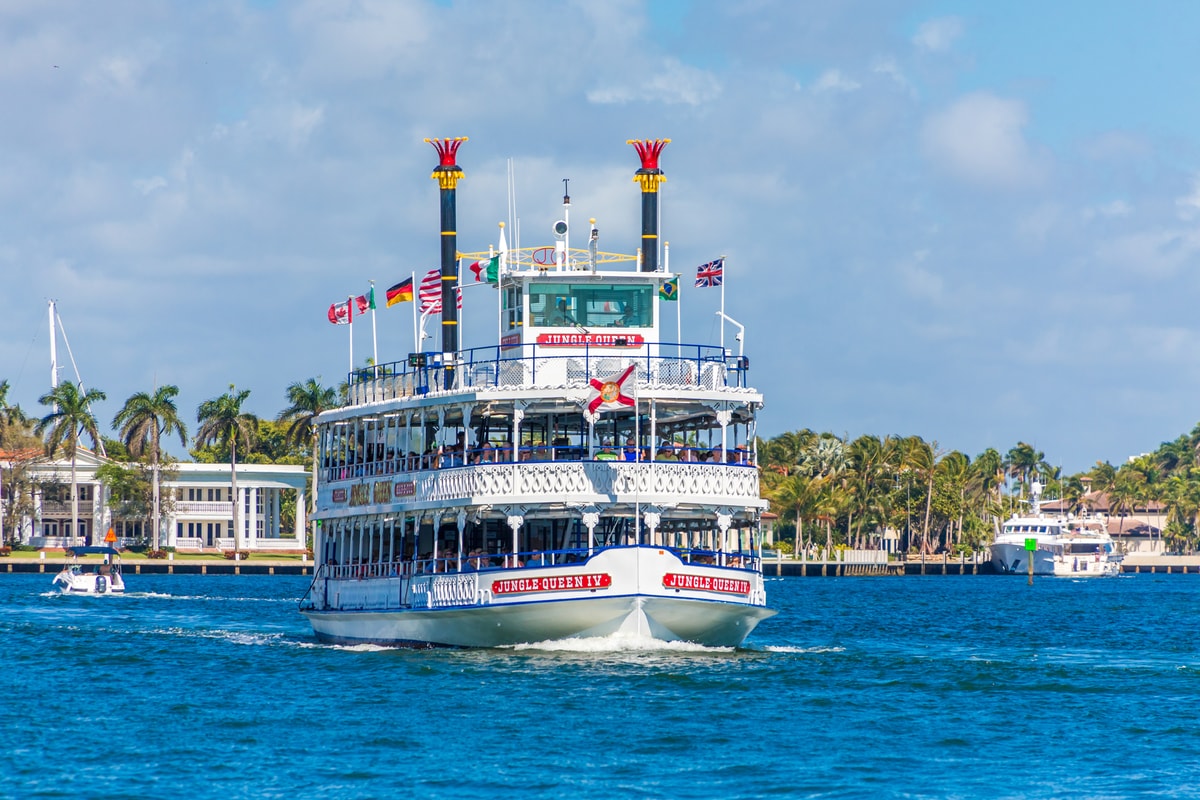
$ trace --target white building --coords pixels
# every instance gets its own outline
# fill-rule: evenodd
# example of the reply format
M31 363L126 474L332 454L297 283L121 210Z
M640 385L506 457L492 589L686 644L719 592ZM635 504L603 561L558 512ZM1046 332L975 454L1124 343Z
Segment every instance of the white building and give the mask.
M112 529L121 547L150 540L150 519L123 519L109 508L110 489L95 476L97 468L111 461L81 448L76 459L76 483L78 487L78 528L72 531L71 466L69 459L30 458L30 453L0 453L0 526L11 524L5 512L12 501L10 470L24 459L29 479L34 486L32 514L23 514L15 521L18 541L44 548L103 543L108 530ZM229 550L234 548L232 485L230 464L173 463L174 478L162 482L164 505L159 545L184 550ZM307 498L307 473L302 466L284 465L238 464L237 471L242 550L304 550ZM283 529L283 505L294 505L294 523ZM0 527L0 541L14 539L13 532Z

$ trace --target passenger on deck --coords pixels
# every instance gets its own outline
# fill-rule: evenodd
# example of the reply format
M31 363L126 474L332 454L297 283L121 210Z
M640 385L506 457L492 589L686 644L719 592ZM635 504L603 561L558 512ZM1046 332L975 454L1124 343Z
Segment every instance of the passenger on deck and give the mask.
M595 459L599 461L613 461L618 460L618 456L611 444L608 440L604 440L596 454Z
M629 437L626 442L626 445L623 454L625 461L636 461L638 456L638 452L636 447L636 443L633 437Z

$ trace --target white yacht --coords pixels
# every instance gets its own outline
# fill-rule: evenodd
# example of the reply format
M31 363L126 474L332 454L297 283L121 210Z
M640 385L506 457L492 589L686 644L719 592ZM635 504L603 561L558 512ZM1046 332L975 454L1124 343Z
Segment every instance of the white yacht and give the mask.
M104 596L102 595L124 594L125 586L122 576L119 551L109 546L78 546L67 550L73 560L54 577L52 584L64 594ZM78 561L81 556L99 554L104 556L103 561L95 565L94 569L89 565Z
M1040 512L1041 485L1034 481L1032 488L1032 514L1015 515L1003 524L1001 532L990 547L990 561L998 573L1028 575L1031 558L1033 562L1033 574L1038 576L1083 577L1113 576L1119 574L1121 557L1114 552L1113 542L1102 520L1058 514L1048 515ZM1036 549L1029 551L1027 543L1032 540Z
M748 360L719 346L664 342L664 313L681 277L659 264L658 221L659 155L669 140L632 141L643 164L634 176L642 199L641 252L632 256L601 251L594 219L586 233L587 249L570 247L570 197L542 247L507 249L503 235L486 253L462 254L456 248L457 152L464 139L431 140L441 159L433 174L441 190L441 349L351 373L348 404L318 416L316 571L300 607L322 642L400 646L488 647L585 637L625 636L731 647L741 645L758 623L776 612L768 608L761 569L759 476L754 462L755 420L763 395L748 385ZM455 292L463 257L492 285L498 342L491 347L459 349ZM723 262L701 266L697 280L720 286Z

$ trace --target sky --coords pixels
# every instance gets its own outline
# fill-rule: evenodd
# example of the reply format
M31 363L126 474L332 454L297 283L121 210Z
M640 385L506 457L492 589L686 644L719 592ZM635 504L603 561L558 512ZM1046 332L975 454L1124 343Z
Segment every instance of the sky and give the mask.
M1200 104L1200 3L817 0L454 2L360 0L163 2L6 0L0 10L0 375L13 401L37 417L50 382L48 301L54 299L83 385L108 393L96 414L105 428L130 394L175 383L182 418L194 432L196 406L235 387L251 391L245 409L271 419L286 406L286 386L313 377L335 386L350 368L347 329L326 321L329 304L439 265L439 204L430 137L470 137L459 151L458 242L461 251L486 250L509 215L509 165L522 245L548 244L568 177L575 231L595 217L604 251L633 252L640 242L639 162L627 139L671 138L662 158L661 215L671 271L680 273L683 340L715 345L720 292L691 286L697 265L726 255L725 312L745 325L752 383L766 395L758 431L764 438L803 428L848 435L914 435L969 455L1029 442L1069 473L1152 450L1200 423ZM379 362L403 359L412 348L412 309L401 305L376 314ZM488 288L466 291L463 345L491 344L495 302ZM372 354L370 325L354 325L356 362ZM75 379L60 338L60 377Z

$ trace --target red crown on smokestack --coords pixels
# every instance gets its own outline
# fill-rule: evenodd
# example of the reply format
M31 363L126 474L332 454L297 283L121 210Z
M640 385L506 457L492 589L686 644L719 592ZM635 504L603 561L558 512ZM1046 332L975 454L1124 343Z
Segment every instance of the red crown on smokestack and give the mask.
M431 178L438 180L440 189L455 189L458 180L464 176L463 170L456 163L457 152L462 143L468 141L468 137L454 137L456 138L433 139L427 138L423 140L431 144L437 151L439 155L439 166L431 173Z
M665 146L670 143L671 139L657 139L653 140L627 140L627 143L634 146L642 162L642 169L647 171L658 170L658 159Z
M670 139L660 139L650 140L627 140L627 143L634 146L641 160L642 168L636 172L633 180L641 186L643 193L652 193L657 192L659 185L667 179L659 167L658 162L661 152L671 141Z

